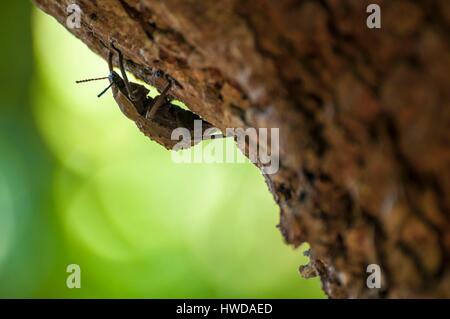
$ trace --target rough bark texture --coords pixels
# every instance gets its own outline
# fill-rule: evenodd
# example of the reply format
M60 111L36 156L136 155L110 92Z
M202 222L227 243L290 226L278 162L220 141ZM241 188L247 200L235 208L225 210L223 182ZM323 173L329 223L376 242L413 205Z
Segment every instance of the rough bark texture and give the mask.
M164 85L152 76L157 69L165 72L181 84L171 94L218 128L235 127L280 127L281 168L277 174L266 177L267 183L281 209L280 228L287 242L296 246L306 241L311 245L311 263L299 269L303 275L320 275L325 293L334 298L361 297L450 297L450 147L450 37L450 0L413 1L391 0L387 1L323 0L296 1L244 0L207 1L169 0L34 0L37 5L65 25L67 5L77 2L83 11L81 29L68 29L101 56L107 57L109 37L114 38L126 57L128 70L146 82L160 88ZM382 29L372 31L366 27L366 6L370 3L380 3L382 10ZM368 289L366 267L371 263L380 264L383 276L381 289Z

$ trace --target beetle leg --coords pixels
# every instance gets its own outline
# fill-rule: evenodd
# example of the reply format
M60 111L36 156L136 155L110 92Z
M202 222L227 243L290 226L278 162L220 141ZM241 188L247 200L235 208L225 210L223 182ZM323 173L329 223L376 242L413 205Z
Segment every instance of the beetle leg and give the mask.
M164 103L166 99L166 97L172 85L171 81L168 81L168 82L166 86L161 93L161 94L156 97L155 98L152 104L148 109L145 116L148 119L152 119L156 113L156 112Z
M113 71L113 65L112 61L113 57L113 53L110 49L108 57L108 65L110 73L111 75Z
M128 96L131 99L129 100L134 100L133 95L132 97L131 92L129 82L125 71L123 57L122 53L119 49L115 47L114 42L115 41L111 41L111 47L118 53L119 61L119 67L121 71L122 76L124 81ZM111 66L110 69L111 71Z

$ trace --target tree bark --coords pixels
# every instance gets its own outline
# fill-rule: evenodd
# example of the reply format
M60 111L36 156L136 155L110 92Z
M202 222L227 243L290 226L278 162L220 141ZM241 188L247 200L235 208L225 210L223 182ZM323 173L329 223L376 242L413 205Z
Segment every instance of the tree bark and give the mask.
M293 0L158 1L142 0L33 0L36 4L66 27L67 5L77 3L82 10L81 29L67 29L102 57L107 58L110 38L114 38L125 55L127 69L142 80L161 89L165 83L153 76L158 69L179 82L171 94L186 104L191 110L222 130L228 127L280 128L280 169L275 175L265 175L268 186L280 208L280 229L287 243L297 246L304 242L311 244L310 264L299 268L304 276L320 275L325 293L334 298L450 297L450 129L450 2L446 0L415 1ZM382 11L382 29L369 29L366 25L368 3L379 3ZM368 264L378 264L381 268L382 284L380 289L369 289L366 284Z

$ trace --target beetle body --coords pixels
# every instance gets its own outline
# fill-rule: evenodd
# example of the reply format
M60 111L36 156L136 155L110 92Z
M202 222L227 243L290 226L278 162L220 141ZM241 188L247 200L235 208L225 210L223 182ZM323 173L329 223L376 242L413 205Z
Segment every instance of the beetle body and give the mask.
M124 81L114 70L111 74L110 81L112 85L113 96L123 114L135 123L142 133L163 146L168 149L172 149L180 141L171 139L172 132L179 127L183 127L189 130L192 137L199 135L202 136L204 130L212 127L211 124L203 120L202 128L202 132L195 132L194 121L202 119L196 114L172 104L164 97L160 107L156 104L161 95L153 98L147 96L149 90L143 86L135 83L129 82L130 94L134 98L133 102L128 96ZM190 147L201 141L192 138Z
M169 91L171 87L172 83L169 79L167 85L159 95L154 98L148 96L149 90L142 85L128 81L124 65L123 56L120 50L116 48L112 41L111 48L109 53L108 62L110 73L108 77L110 84L103 92L98 95L99 97L112 87L113 96L123 114L135 123L142 133L163 146L168 149L172 149L180 142L171 138L173 131L178 128L186 128L190 133L191 138L189 143L183 143L183 149L199 143L202 139L196 139L197 135L203 137L203 132L208 129L213 127L211 124L203 120L197 115L189 110L185 110L175 105L171 104L167 97ZM113 70L113 50L117 52L119 59L119 66L121 71L122 77ZM197 120L202 120L202 124L198 129L194 124ZM206 138L222 136L220 135L211 135ZM85 80L77 82L85 82L91 80ZM201 130L201 132L196 132L196 130Z

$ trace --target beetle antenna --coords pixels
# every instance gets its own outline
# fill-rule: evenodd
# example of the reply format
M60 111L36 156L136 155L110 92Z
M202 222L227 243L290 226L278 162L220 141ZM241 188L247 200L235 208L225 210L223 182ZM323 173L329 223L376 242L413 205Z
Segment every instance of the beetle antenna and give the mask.
M105 93L106 93L109 88L115 83L111 82L108 86L109 87L107 87L99 94L96 96L99 98Z
M76 83L81 83L93 81L99 80L108 79L108 77L99 77L101 78L96 78L81 80L76 81Z

